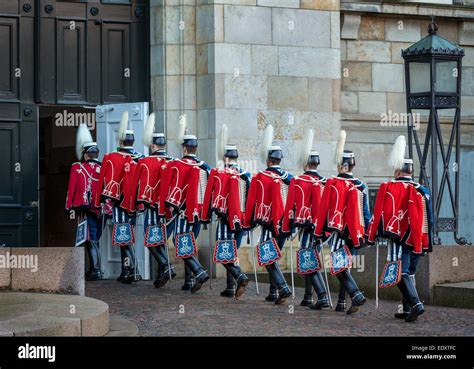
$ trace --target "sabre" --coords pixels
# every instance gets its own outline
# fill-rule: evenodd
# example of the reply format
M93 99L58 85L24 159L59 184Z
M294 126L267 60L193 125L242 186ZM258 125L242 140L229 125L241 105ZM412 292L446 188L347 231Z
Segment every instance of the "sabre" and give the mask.
M176 218L174 215L168 223L165 222L165 234L164 236L166 240L165 245L165 247L167 255L167 259L168 269L169 279L171 282L172 278L171 268L170 259L169 249L168 240L168 233L167 235L168 229L168 225L172 223Z
M324 248L324 242L323 244L320 240L321 251L322 261L325 278L325 281L329 299L330 303L331 309L333 309L333 304L330 291L330 287L329 287L327 271L325 263Z
M293 256L294 238L296 237L297 233L296 234L293 238L290 234L290 267L292 286L292 299L295 299L295 286L294 279L293 260Z
M212 289L212 275L213 265L212 267L213 262L212 257L213 259L212 240L212 217L209 226L209 230L210 234L209 239L210 239L209 252L209 266L210 272L209 285L211 291ZM217 226L219 227L219 222ZM220 221L218 220L217 220L218 222Z
M378 309L379 303L379 286L378 282L379 270L379 239L377 239L376 242L376 264L375 281L376 297L376 301L375 305L376 309Z
M257 274L256 264L256 260L253 240L253 230L251 230L249 231L250 243L251 250L253 265L255 278L256 288L256 295L259 296L259 288Z

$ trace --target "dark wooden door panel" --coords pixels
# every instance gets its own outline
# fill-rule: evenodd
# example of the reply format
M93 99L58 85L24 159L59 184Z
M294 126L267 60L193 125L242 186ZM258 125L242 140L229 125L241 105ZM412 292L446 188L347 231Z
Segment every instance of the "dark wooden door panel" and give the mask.
M0 172L2 176L0 183L0 244L11 247L24 246L38 246L38 156L37 107L32 104L8 103L0 103L0 158Z
M2 55L0 59L0 100L12 99L16 100L20 97L18 95L19 87L19 77L17 68L19 67L18 54L18 18L14 18L0 17L0 48Z
M0 162L0 171L2 174L2 179L0 182L0 204L20 204L18 183L20 179L21 165L19 161L19 134L20 122L10 122L1 120L0 123L0 158L2 158Z
M130 101L130 79L132 71L130 69L130 24L104 23L102 31L102 69L103 97L104 103L117 103Z
M85 35L86 21L78 21L58 20L57 25L57 80L58 102L61 103L71 102L82 103L86 103L86 42Z

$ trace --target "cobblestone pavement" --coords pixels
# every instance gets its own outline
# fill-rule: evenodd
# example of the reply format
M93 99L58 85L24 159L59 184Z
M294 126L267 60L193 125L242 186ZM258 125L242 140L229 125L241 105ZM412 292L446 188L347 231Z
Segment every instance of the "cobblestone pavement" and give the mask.
M218 296L224 285L224 279L212 280L213 289L209 290L209 282L196 294L180 290L183 280L176 279L161 289L154 289L152 282L142 281L129 286L111 280L86 283L86 295L107 302L110 307L110 313L119 314L134 322L139 327L139 335L146 336L332 336L337 334L348 336L474 336L474 310L427 306L425 314L419 318L417 322L411 324L395 319L393 315L399 305L396 301L380 300L379 309L375 310L375 301L369 299L357 314L349 315L332 311L315 311L308 308L299 306L304 291L298 287L295 300L288 299L285 305L278 306L263 300L268 292L268 284L259 284L261 296L257 296L253 281L239 301ZM184 307L184 314L179 311Z

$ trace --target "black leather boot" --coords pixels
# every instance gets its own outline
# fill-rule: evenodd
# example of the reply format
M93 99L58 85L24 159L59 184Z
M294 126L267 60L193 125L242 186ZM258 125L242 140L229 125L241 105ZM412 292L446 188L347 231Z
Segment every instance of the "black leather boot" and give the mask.
M235 280L237 284L235 291L235 298L237 299L241 297L245 292L246 287L249 282L249 280L245 273L242 272L241 268L233 263L223 264L227 271L227 287L233 286Z
M168 266L168 262L167 255L163 254L162 249L164 249L164 246L159 246L155 247L149 247L149 251L158 263L158 274L156 280L154 281L154 285L156 288L160 288L164 286L168 281L176 276L176 274L173 268Z
M269 293L265 298L266 301L270 302L274 302L277 300L278 296L278 288L275 283L273 278L272 273L269 267L270 266L267 266L265 267L269 275L269 280L270 286Z
M195 278L195 283L193 287L191 288L191 292L194 293L200 290L201 289L203 284L208 281L210 277L207 273L202 267L198 260L193 256L194 257L185 258L184 260L187 266L189 267L193 274Z
M182 287L181 286L181 290L186 291L191 291L191 290L195 283L192 271L186 262L184 262L185 266L185 281Z
M416 321L418 316L422 315L425 311L423 303L419 299L417 291L412 279L409 275L403 273L400 281L397 285L405 299L407 303L410 307L410 311L405 320L407 322L412 322Z
M117 279L117 282L122 282L127 274L128 274L128 266L124 265L126 264L126 258L127 254L124 248L125 247L120 247L121 265L121 273Z
M90 272L86 278L87 281L94 281L102 279L101 264L100 258L99 241L90 241L87 246L89 250L90 264Z
M122 248L125 254L125 258L121 261L125 262L126 272L121 282L126 284L130 284L136 280L135 272L134 255L133 249L131 245L121 247L121 251L122 250Z
M359 289L350 272L347 269L337 275L340 282L344 287L344 288L349 294L351 298L352 304L347 313L348 314L356 313L358 311L358 307L363 305L366 301L366 299L362 292Z
M277 305L283 304L286 300L286 299L292 295L291 291L279 267L279 266L278 262L276 262L271 265L270 266L273 272L273 278L275 283L278 288L278 296L275 302L276 306Z
M232 274L228 268L227 264L223 264L226 269L226 289L221 292L220 294L222 297L226 297L231 298L235 297L235 289L234 278Z
M340 282L339 294L338 295L338 301L335 310L337 312L345 312L346 310L346 291L342 283Z
M316 303L311 305L310 308L315 310L319 310L330 307L329 298L323 278L319 271L310 275L310 278L312 285L316 292L318 298Z
M408 316L411 310L410 306L407 302L404 296L402 296L402 308L404 310L400 313L395 313L394 316L397 319L406 319Z
M310 307L313 303L313 288L311 280L311 275L308 274L304 276L305 282L305 292L304 297L300 304L302 306L306 307Z

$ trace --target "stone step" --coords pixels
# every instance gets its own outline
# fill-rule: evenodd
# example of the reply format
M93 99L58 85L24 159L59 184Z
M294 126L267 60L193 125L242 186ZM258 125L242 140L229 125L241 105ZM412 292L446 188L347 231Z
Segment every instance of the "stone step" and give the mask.
M105 336L109 330L109 308L106 303L92 298L80 296L37 293L9 292L0 292L0 336Z
M434 304L437 305L450 307L463 308L474 309L474 281L464 281L466 282L447 283L436 285L435 284L433 294L434 296Z
M130 337L138 335L138 328L136 324L127 319L120 315L110 314L109 319L109 332L105 335L108 337Z

